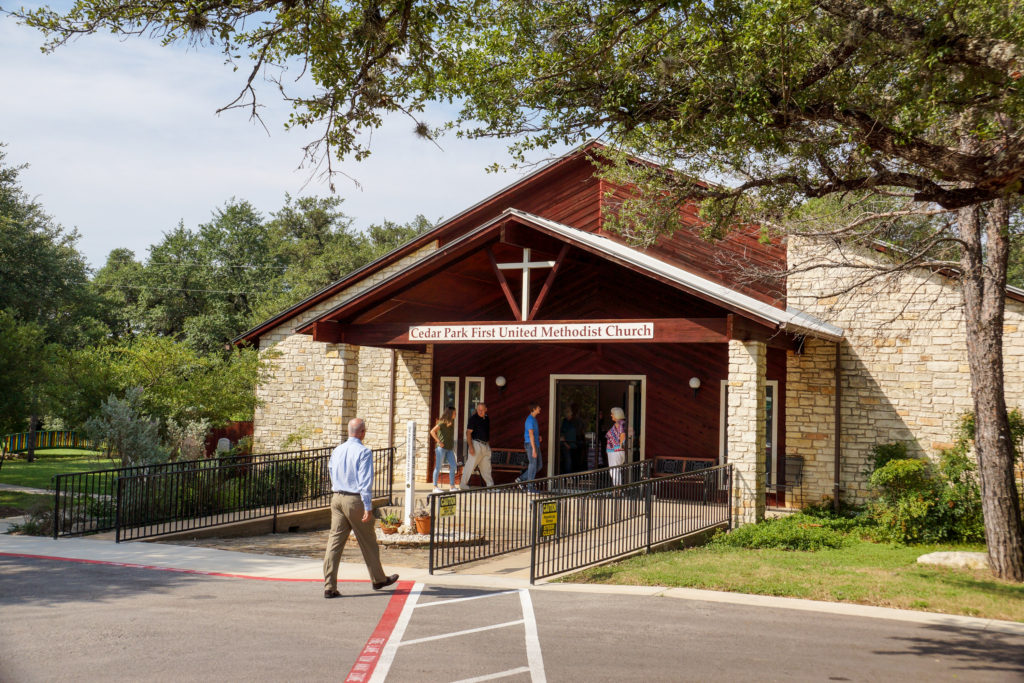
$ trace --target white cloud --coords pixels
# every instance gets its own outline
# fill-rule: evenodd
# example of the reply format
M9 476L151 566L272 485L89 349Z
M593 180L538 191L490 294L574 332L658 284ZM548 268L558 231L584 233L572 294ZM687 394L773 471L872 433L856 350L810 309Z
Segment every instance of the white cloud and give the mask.
M78 228L82 236L79 246L94 266L101 266L111 248L126 247L140 255L181 219L190 228L209 219L211 212L231 197L245 198L267 213L282 206L284 195L329 194L327 183L296 167L302 162L301 148L316 132L282 129L289 110L269 87L262 92L269 135L239 110L217 116L214 111L234 97L245 76L224 64L220 53L164 48L148 40L119 41L107 35L88 36L45 56L39 52L42 36L5 18L0 21L0 73L8 101L0 109L0 142L7 143L7 163L30 163L21 183L62 225ZM363 163L345 162L340 169L359 180L361 189L343 177L336 180L337 191L345 200L344 209L360 227L386 219L406 221L421 213L432 219L453 215L513 181L516 176L486 174L483 169L493 161L508 161L503 142L442 140L443 151L412 134L413 123L405 117L392 117L372 136L374 154ZM439 107L430 123L441 123L444 112Z

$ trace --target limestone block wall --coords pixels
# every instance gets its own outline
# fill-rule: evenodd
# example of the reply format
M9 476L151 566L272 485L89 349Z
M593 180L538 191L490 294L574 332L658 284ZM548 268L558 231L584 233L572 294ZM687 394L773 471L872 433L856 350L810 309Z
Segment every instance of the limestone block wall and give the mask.
M429 422L430 415L433 359L433 347L429 345L426 353L420 353L404 350L397 351L396 378L395 425L396 441L405 442L406 426L409 420L416 420L415 470L417 481L425 481L428 475L429 441L428 431L432 426ZM402 479L404 482L405 462L405 448L401 448Z
M415 420L417 424L415 454L416 479L421 481L427 476L429 415L431 397L433 348L429 347L425 354L404 350L395 351L395 407L393 421L394 442L397 447L395 469L397 482L404 484L405 479L407 450L405 445L408 420ZM367 421L368 429L367 443L374 445L386 446L391 385L391 350L362 346L359 350L358 379L356 391L356 413Z
M755 523L765 518L765 454L766 444L765 421L761 418L765 413L766 346L763 342L730 340L729 345L728 395L727 414L728 461L733 465L733 477L732 514L736 525Z
M875 444L905 441L913 454L934 457L951 443L960 415L972 409L961 294L955 282L922 268L895 278L880 279L843 294L837 294L865 271L840 266L790 276L788 283L788 304L844 328L847 335L841 346L841 484L843 499L863 503L868 497L865 475ZM809 339L802 355L789 354L787 384L787 451L805 456L805 500L813 501L832 493L833 429L833 344ZM1024 303L1007 298L1004 336L1006 395L1008 407L1024 407ZM795 238L789 244L789 267L837 260L833 249ZM866 252L844 253L843 258L854 264L878 263L875 255Z
M254 446L258 453L280 450L282 442L292 433L308 434L301 444L307 448L335 444L343 437L348 420L355 416L358 405L360 350L345 344L326 344L313 341L310 336L294 334L294 330L319 315L346 302L428 254L437 248L436 242L432 242L397 262L361 280L345 290L267 331L260 338L260 351L274 350L278 355L272 360L273 370L270 379L257 389L257 396L263 403L255 410L254 427ZM385 446L386 429L375 434L371 432L366 443L375 448Z

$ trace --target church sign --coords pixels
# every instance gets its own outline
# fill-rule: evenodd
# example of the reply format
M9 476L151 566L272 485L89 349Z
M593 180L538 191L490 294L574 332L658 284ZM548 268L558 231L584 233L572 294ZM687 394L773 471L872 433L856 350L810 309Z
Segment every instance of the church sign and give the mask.
M508 324L454 325L431 325L409 326L408 341L437 342L465 341L469 342L552 341L594 341L654 339L654 321L636 322L556 323Z

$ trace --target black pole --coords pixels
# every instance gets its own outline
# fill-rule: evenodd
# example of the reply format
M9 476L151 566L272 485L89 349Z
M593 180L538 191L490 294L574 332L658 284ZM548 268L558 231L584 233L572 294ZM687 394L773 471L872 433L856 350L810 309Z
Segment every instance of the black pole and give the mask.
M58 521L60 518L59 510L60 506L60 486L62 482L62 477L59 475L54 475L51 480L54 481L54 506L52 522L53 526L53 536L54 540L57 540L59 536L59 525Z

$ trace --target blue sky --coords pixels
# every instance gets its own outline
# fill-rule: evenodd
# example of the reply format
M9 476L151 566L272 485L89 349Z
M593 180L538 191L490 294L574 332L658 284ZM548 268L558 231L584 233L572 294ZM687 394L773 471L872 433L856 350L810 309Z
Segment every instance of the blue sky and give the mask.
M269 134L240 110L216 115L215 110L235 97L245 75L225 65L220 54L161 47L157 42L138 39L122 42L108 35L88 36L47 55L41 54L42 35L0 15L0 74L5 103L0 108L0 142L6 143L7 164L31 164L21 177L22 185L61 225L80 231L79 248L95 268L103 264L111 248L127 247L144 259L148 248L182 220L189 229L210 219L211 212L232 197L247 199L265 213L282 207L285 195L329 195L328 183L299 168L303 145L315 137L313 131L284 131L288 108L269 86L261 90ZM385 218L404 223L420 212L432 220L452 215L514 181L520 173L487 174L484 169L492 162L509 162L505 142L441 139L441 149L413 135L411 120L396 116L372 135L372 157L362 162L346 161L338 166L360 185L340 176L336 181L337 194L345 199L343 209L361 228ZM425 117L432 126L444 122L445 111L439 108Z

